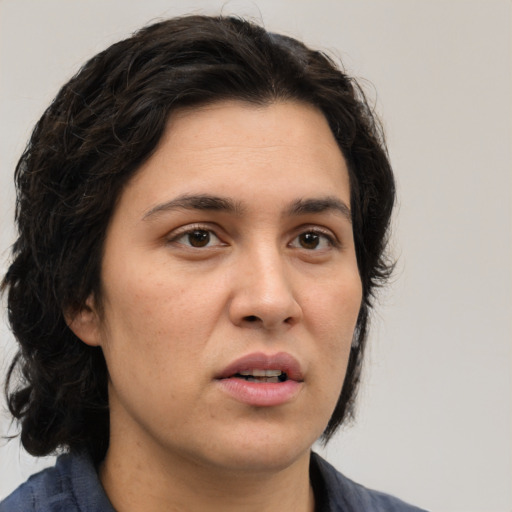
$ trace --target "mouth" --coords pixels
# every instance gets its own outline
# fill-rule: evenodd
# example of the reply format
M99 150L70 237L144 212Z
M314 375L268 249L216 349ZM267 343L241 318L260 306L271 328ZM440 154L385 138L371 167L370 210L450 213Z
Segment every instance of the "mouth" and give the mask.
M303 382L303 374L299 363L295 357L287 353L282 352L270 355L262 353L255 353L244 356L234 361L225 368L217 377L219 379L226 379L233 378L242 379L249 382L262 383L282 383L291 380L299 382Z
M285 353L270 355L259 353L244 356L228 365L216 378L219 388L231 398L246 405L257 407L272 407L281 406L296 399L304 385L303 374L299 362L292 355Z
M267 383L277 383L284 382L288 380L288 376L286 372L279 370L251 369L253 370L245 370L235 374L233 377L242 379L248 382Z

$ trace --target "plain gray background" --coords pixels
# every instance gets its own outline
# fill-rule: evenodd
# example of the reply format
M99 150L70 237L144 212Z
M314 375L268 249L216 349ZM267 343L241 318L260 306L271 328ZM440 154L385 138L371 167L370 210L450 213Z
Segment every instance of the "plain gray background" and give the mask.
M268 28L295 36L341 60L351 74L367 79L364 83L384 121L399 188L393 245L398 264L393 284L383 295L374 319L363 389L360 394L358 422L344 429L322 453L350 477L366 485L390 492L419 505L443 512L504 512L512 510L511 338L512 286L511 143L512 139L511 2L506 0L362 0L344 1L268 0L242 1L0 0L0 271L5 271L14 234L12 222L14 202L12 173L33 125L59 88L90 56L150 21L188 12L234 13L262 20ZM36 461L20 450L17 442L0 442L0 498L49 460ZM0 324L0 370L3 375L15 348L5 321L5 305ZM14 431L3 409L0 415L0 436Z

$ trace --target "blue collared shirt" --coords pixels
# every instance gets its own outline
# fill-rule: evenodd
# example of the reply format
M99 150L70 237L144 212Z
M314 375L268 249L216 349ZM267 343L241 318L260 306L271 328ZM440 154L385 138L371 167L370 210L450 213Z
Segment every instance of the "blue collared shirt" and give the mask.
M65 454L58 458L55 466L44 470L31 477L0 504L0 512L115 512L100 482L95 468L89 457L83 454ZM425 512L425 511L407 504L389 495L368 489L352 481L344 476L317 454L311 453L310 475L316 502L316 512Z

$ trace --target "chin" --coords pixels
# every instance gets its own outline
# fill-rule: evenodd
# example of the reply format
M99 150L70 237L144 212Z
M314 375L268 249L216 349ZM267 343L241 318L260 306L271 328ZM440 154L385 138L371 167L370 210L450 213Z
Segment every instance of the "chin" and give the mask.
M272 472L284 470L308 454L313 444L321 433L304 436L306 431L295 431L282 427L278 429L265 429L255 427L245 432L231 432L228 440L224 443L212 441L216 446L214 457L217 461L218 466L238 472Z
M249 474L262 473L266 474L280 472L291 466L307 454L309 453L310 447L300 450L296 449L283 451L284 450L256 450L248 452L232 454L225 454L229 457L224 459L221 464L224 469L234 472L239 475L245 473Z

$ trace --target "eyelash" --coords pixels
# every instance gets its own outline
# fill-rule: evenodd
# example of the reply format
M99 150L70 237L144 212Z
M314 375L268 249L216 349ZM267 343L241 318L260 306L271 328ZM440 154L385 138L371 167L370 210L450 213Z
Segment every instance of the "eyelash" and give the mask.
M329 247L339 248L340 246L339 242L333 235L322 230L318 228L307 228L302 230L293 238L292 243L300 237L306 235L313 235L326 240ZM308 249L302 246L302 249L307 250L313 252L321 249Z
M324 239L330 247L339 248L341 245L335 236L317 227L308 228L306 227L298 233L288 245L290 246L301 236L311 234ZM185 228L184 230L174 234L168 241L170 243L179 243L180 239L196 232L203 232L211 234L222 243L215 245L228 245L223 243L220 237L216 234L215 230L208 226L198 224ZM182 244L189 247L198 249L207 248L210 246L199 246L195 247L190 244ZM319 249L309 249L302 247L305 251L312 252ZM301 247L296 247L300 249Z
M198 224L198 225L187 226L187 227L173 234L172 238L167 241L170 243L177 243L182 238L192 234L195 232L203 232L211 234L220 241L221 241L220 237L215 233L215 230L208 226ZM186 244L181 245L187 245L190 247L195 248L194 246ZM200 246L196 248L201 248Z

